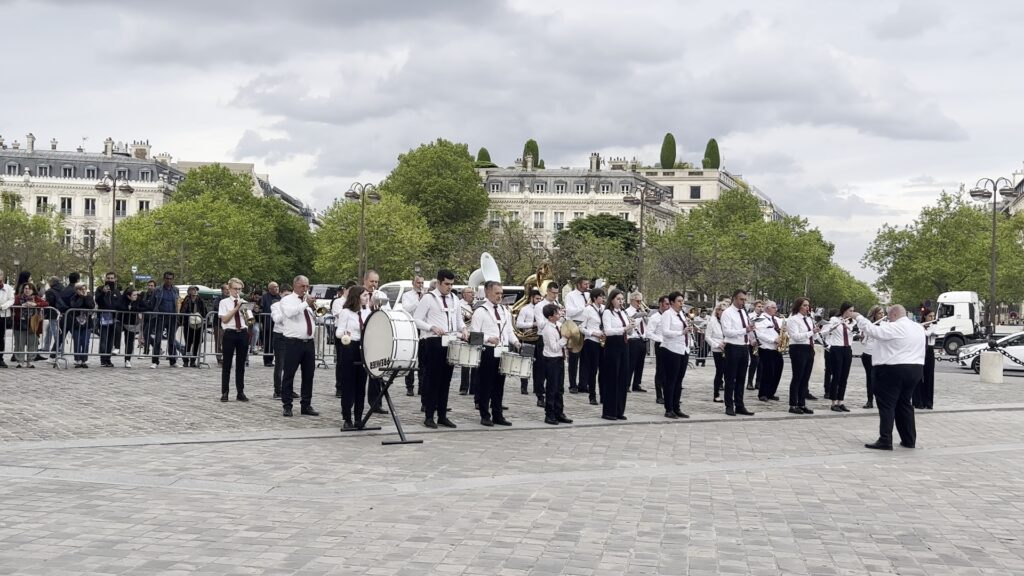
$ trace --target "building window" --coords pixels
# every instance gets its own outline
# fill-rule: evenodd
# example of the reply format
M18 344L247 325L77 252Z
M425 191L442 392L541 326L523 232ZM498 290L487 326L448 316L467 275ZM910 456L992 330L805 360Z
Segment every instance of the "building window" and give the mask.
M564 183L556 183L555 186L555 193L562 194L564 194L566 190L566 184Z
M37 176L42 177L49 177L51 174L50 165L38 165L37 168Z
M152 182L152 172L149 170L142 170L139 174L139 180L145 182Z
M575 193L578 194L584 194L586 191L586 185L581 183L575 185Z
M609 183L601 183L600 186L599 191L602 193L610 193L611 191L611 184Z
M629 221L629 213L627 212L620 212L619 214L620 218L621 218L626 221Z
M664 187L666 188L666 197L670 199L674 198L674 186L669 185L669 186Z
M695 176L699 177L703 176L703 171L692 171L688 172L689 177L690 176Z
M534 188L535 193L545 193L546 191L546 183L539 182L535 183Z
M701 199L701 186L690 186L690 199Z
M488 210L488 217L489 227L496 228L500 227L500 213L496 210Z
M86 198L84 201L84 216L96 216L96 198Z
M489 184L490 193L500 193L502 187L501 182L493 182Z
M71 197L60 197L60 212L62 215L66 215L70 216L72 214L73 200Z
M123 179L128 180L129 172L127 168L116 168L116 179Z
M150 200L139 200L138 203L138 212L141 213L148 212L150 209Z
M553 212L554 219L553 221L554 225L554 229L557 231L563 229L565 225L565 212Z
M92 229L86 229L83 233L83 242L86 248L91 250L95 248L96 244L96 230Z
M668 171L662 173L662 176L669 177L671 177L675 175L674 171Z
M36 201L36 214L43 214L47 212L49 207L48 204L48 197L44 196L37 196Z
M573 212L573 220L576 220L584 218L584 212L578 211L577 212Z
M545 212L538 211L533 213L533 229L545 229Z
M658 176L658 172L654 171L648 171L643 174L646 176Z
M63 235L61 239L61 245L66 248L70 247L72 243L72 230L69 228L65 228Z
M85 178L90 179L96 179L98 176L97 168L92 166L87 166L85 169Z
M73 178L75 175L75 170L74 166L63 166L62 169L62 174L61 174L63 178Z
M6 166L6 175L11 176L15 176L19 175L19 165L13 162L9 162Z
M127 214L127 200L117 199L119 200L115 200L115 216L119 218L124 218Z
M630 184L629 183L625 183L620 185L620 189L621 193L626 194L630 194L632 188Z
M520 183L518 182L509 182L509 192L515 194L520 192Z

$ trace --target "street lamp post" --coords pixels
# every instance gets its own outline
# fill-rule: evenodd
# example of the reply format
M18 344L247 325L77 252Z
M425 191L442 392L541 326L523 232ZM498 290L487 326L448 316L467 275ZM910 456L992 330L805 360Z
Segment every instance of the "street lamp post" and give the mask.
M988 202L991 197L992 203L992 219L990 257L990 290L988 308L988 335L992 336L995 332L996 318L996 273L997 253L996 240L998 207L1000 203L997 194L1002 197L1007 203L1018 195L1011 181L1003 176L994 180L989 178L981 178L969 193L972 198L978 201Z
M135 190L128 182L127 176L122 177L118 175L112 178L108 172L104 172L104 177L94 186L98 192L111 194L111 215L110 238L110 271L116 271L115 244L116 208L116 203L117 191L127 194L132 194Z
M376 191L376 187L370 183L354 183L345 194L345 197L351 200L358 200L360 204L359 237L358 235L359 252L358 279L363 280L367 266L366 261L367 256L365 230L365 213L367 200L375 202L380 200L380 196Z
M664 198L664 193L660 188L648 187L644 185L640 185L636 187L637 195L629 194L623 197L623 202L630 205L639 205L640 209L639 222L638 255L637 290L643 292L644 256L644 223L645 207L649 205L654 206L659 205Z

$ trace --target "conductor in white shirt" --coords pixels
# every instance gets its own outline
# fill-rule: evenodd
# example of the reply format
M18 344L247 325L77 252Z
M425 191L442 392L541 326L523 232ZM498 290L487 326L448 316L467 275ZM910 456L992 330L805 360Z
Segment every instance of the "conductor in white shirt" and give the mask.
M749 360L749 351L748 344L752 341L755 324L749 320L745 307L748 294L743 290L736 290L732 297L732 305L721 314L721 322L725 345L724 356L725 365L724 374L724 398L726 414L732 416L739 415L753 415L754 413L746 409L744 402L744 381Z
M876 340L873 356L874 386L880 421L879 437L875 442L864 445L869 449L892 450L892 431L894 423L899 434L902 446L913 449L916 445L916 430L914 408L912 404L913 391L922 377L925 359L926 335L923 327L909 318L903 306L893 305L887 312L888 322L873 324L858 313L855 317L859 330Z
M498 281L487 281L484 285L485 302L474 310L471 321L471 331L483 333L484 346L479 367L479 379L475 397L481 417L481 424L489 427L495 425L509 426L512 424L503 415L502 404L504 392L505 376L499 372L499 360L495 353L499 350L508 350L510 346L519 347L519 342L512 328L512 320L509 312L500 305L503 292L503 286Z
M285 365L282 380L281 398L283 406L283 416L292 417L293 383L296 372L301 367L302 372L300 397L301 415L318 416L318 412L312 407L311 403L315 365L314 329L315 323L315 298L308 294L309 280L304 276L299 275L293 281L293 293L281 299L280 308L282 323L282 331L285 341Z

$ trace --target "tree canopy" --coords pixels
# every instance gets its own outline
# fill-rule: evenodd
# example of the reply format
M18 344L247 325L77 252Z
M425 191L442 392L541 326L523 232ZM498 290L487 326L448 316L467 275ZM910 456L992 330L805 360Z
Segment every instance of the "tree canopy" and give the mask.
M195 200L204 194L214 192L233 201L243 201L253 196L253 182L251 176L244 174L238 174L219 164L214 164L191 169L182 182L178 184L175 192L171 198L172 202L183 202Z
M704 157L702 163L704 169L720 169L720 162L721 164L719 149L717 141L713 138L710 138L706 146Z
M540 168L541 161L538 143L533 139L528 139L524 145L522 156L523 162L525 167L527 155L533 157L534 166Z
M29 214L22 208L20 195L4 191L0 211L0 245L5 247L0 253L0 270L5 271L9 282L14 282L17 269L31 271L37 283L51 275L63 276L69 272L68 268L81 268L84 262L77 258L75 252L69 247L61 246L61 240L63 233L63 218L52 210L42 214ZM13 265L15 260L19 262L18 266Z
M676 166L676 162L677 148L675 139L673 133L666 133L663 140L660 156L660 166L665 169L670 169Z
M637 246L639 231L637 225L618 216L607 214L597 214L574 220L555 236L555 245L558 250L552 264L559 275L566 275L571 268L576 267L579 276L594 277L603 277L626 287L635 283L637 266Z
M489 152L485 147L481 147L478 152L476 159L475 166L477 168L493 168L498 166L492 162Z

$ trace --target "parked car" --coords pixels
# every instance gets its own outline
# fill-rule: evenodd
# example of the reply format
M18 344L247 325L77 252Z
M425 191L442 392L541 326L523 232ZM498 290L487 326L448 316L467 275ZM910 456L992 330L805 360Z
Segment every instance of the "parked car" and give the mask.
M988 342L965 345L958 350L958 362L962 368L971 368L976 373L980 372L980 354L969 358L968 357L983 350L988 348ZM1024 362L1024 331L1001 337L996 342L997 346L1004 348L1004 351L1020 361ZM1003 364L1004 370L1024 371L1024 367L1014 362L1009 358L1003 357Z

